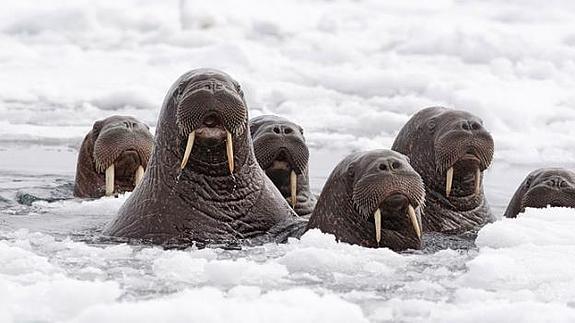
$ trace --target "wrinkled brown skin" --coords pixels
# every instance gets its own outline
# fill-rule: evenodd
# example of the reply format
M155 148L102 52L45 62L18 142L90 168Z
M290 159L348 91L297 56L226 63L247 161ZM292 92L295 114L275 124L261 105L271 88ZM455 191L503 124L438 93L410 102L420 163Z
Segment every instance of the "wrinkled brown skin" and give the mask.
M224 72L210 69L191 70L179 78L168 91L158 120L154 148L148 169L142 181L120 209L117 216L105 230L105 234L117 237L144 239L157 244L224 243L242 242L246 239L255 239L283 241L296 230L301 229L296 215L279 192L257 164L248 127L247 107L239 84ZM233 175L229 174L225 141L213 143L195 141L187 166L180 168L189 132L205 125L210 115L216 116L223 126L233 134L235 169Z
M519 214L525 211L525 208L544 208L548 206L557 207L564 207L575 208L575 172L562 168L542 168L533 171L529 174L515 192L506 210L504 216L508 218L515 218Z
M135 187L134 176L137 168L141 165L146 168L152 150L153 138L147 125L132 117L126 116L112 116L105 119L97 121L84 139L80 149L77 164L74 191L74 196L82 198L98 198L105 195L105 169L113 163L115 164L115 193L132 191Z
M291 201L290 175L291 171L295 171L297 178L297 202L294 209L297 214L301 217L309 217L314 209L316 203L316 199L315 195L311 193L309 186L309 151L306 145L302 127L284 118L271 115L264 115L252 119L250 122L250 130L254 147L255 156L264 171L272 181L286 200ZM273 162L279 158L285 158L285 162L289 163L289 169L285 170L278 170L273 168Z
M308 224L308 229L319 228L322 232L334 234L337 240L366 247L386 247L396 251L400 251L408 249L420 249L423 245L407 216L407 204L411 204L415 209L418 220L421 225L420 208L425 199L424 185L421 178L410 165L407 157L399 153L389 150L373 150L373 151L353 153L340 162L329 176ZM378 207L382 215L382 224L381 241L377 243L373 216ZM403 197L399 204L394 205L390 202L399 195Z
M414 169L420 174L424 182L426 190L426 200L422 215L424 231L429 231L455 234L479 228L486 224L495 220L491 212L484 194L483 183L483 172L490 164L493 158L494 146L492 137L484 127L482 120L470 113L464 111L448 109L441 107L432 107L421 110L412 117L401 130L397 136L392 149L408 156ZM452 193L448 198L446 194L446 172L451 165L455 170ZM475 185L474 173L477 166L481 171L481 187L478 195L472 194ZM472 152L478 159L474 162L462 162L461 158L468 152Z

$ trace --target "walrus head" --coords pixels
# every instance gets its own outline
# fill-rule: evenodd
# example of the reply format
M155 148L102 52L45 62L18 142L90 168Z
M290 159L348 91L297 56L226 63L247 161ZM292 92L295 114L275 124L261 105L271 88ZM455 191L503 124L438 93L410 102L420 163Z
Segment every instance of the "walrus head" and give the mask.
M255 118L250 121L250 130L253 141L255 155L257 160L261 167L286 199L288 197L291 204L295 209L297 202L298 191L302 189L309 190L308 185L308 171L309 151L303 135L303 129L298 125L286 119L280 117L268 115L264 115Z
M505 217L514 218L520 213L524 212L526 208L543 208L548 206L557 207L564 207L575 208L575 172L562 168L541 168L530 173L519 187L510 202L505 213Z
M153 143L153 139L148 126L132 117L126 116L112 116L105 119L97 121L83 142L78 160L75 190L75 195L79 197L98 197L126 191L132 191L142 178L150 157Z
M484 196L482 188L482 181L483 171L488 168L493 158L494 150L494 143L490 134L485 128L481 119L468 112L437 107L433 107L422 110L413 116L398 134L392 148L410 157L413 167L422 177L428 192L428 198L438 199L443 206L458 212L475 210L484 204ZM431 230L446 231L456 229L458 220L454 219L452 224L447 225L443 228ZM427 216L441 218L442 215L424 211L424 221ZM433 202L426 205L433 207ZM436 219L440 222L444 219Z
M355 153L349 156L339 163L328 179L309 222L308 228L319 228L321 231L334 234L338 240L368 247L387 247L394 250L417 249L421 248L421 237L422 233L420 211L425 199L425 192L422 179L410 165L407 157L391 150L374 150L374 151Z
M214 70L204 70L190 78L185 84L181 84L178 90L176 108L176 123L180 137L186 138L185 143L183 157L179 166L183 169L192 165L192 170L212 172L223 175L216 170L220 164L227 163L228 174L234 174L235 160L239 157L234 155L234 140L246 132L247 110L242 91L238 83L224 73Z

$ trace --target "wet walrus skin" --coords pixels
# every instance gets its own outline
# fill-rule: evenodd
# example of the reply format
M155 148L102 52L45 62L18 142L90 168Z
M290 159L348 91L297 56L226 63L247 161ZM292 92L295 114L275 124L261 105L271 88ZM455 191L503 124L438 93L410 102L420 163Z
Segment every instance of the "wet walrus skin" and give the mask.
M482 182L483 172L491 163L494 151L494 145L492 137L484 127L482 120L470 113L464 111L447 109L442 107L430 107L422 110L415 114L400 131L395 140L392 149L408 156L414 169L422 176L426 189L426 200L422 215L424 231L451 233L455 234L478 228L495 220L490 210L484 194Z
M421 178L410 165L407 157L391 150L373 150L373 151L353 153L340 162L332 172L327 181L308 224L308 229L319 228L322 232L334 234L337 240L366 247L386 247L396 251L421 248L421 223L420 210L425 198L424 186Z
M84 198L96 198L117 193L132 191L141 179L144 171L146 169L153 145L153 138L147 125L132 117L126 116L113 116L95 122L91 130L84 139L80 149L77 164L74 188L74 196ZM109 188L107 193L107 178Z
M158 244L223 243L286 233L281 228L290 226L298 219L292 209L260 168L254 156L251 138L249 133L247 108L239 84L228 75L220 71L208 69L191 70L179 78L167 93L158 121L154 148L150 162L142 182L122 206L115 220L103 232L110 236L145 239Z
M520 213L524 212L526 208L544 208L548 206L557 207L564 207L575 208L575 172L562 168L542 168L531 172L525 179L515 192L505 212L504 216L508 218L515 218Z
M250 130L253 141L255 155L261 167L300 217L308 217L312 212L316 203L316 197L311 192L309 186L309 170L308 166L309 156L309 151L304 139L302 127L284 118L271 115L263 115L250 120Z

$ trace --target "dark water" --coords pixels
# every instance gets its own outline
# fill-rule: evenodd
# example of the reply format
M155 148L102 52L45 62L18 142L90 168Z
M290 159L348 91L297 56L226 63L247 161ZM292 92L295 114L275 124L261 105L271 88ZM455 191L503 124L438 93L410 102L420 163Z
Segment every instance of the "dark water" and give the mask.
M30 230L66 236L70 234L77 236L87 232L97 232L113 215L114 209L102 213L78 214L71 208L70 212L62 211L55 215L50 213L55 209L48 207L50 202L71 199L77 150L68 147L38 146L29 146L25 147L13 145L0 150L0 221L0 229L9 231L25 228ZM514 191L526 174L537 166L513 165L495 160L490 169L486 172L484 182L486 193L491 207L497 218L501 217ZM316 150L311 151L310 170L310 179L312 190L318 195L333 167L348 153L344 151ZM70 206L80 204L81 200L68 200ZM123 201L114 201L113 205L120 205ZM60 205L65 209L67 204Z

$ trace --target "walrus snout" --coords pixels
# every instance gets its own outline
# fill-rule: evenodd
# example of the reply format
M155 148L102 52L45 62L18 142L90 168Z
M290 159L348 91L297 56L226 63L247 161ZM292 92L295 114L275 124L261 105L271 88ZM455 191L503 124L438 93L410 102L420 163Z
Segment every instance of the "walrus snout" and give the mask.
M225 150L230 174L233 174L235 168L234 141L240 137L246 129L247 113L246 105L239 84L226 74L216 70L203 70L188 81L176 105L176 122L180 135L187 140L180 166L181 170L187 166L196 138L204 141L207 145L216 145L224 140L226 144ZM214 161L210 156L213 152L209 151L199 158Z
M575 208L575 196L572 191L568 191L539 187L541 188L536 188L527 192L522 201L521 205L521 209L524 209L528 207L535 208L543 208L548 206L555 207L566 207Z
M542 208L547 206L558 207L575 207L575 191L572 179L557 175L555 176L551 176L546 179L541 179L535 183L534 182L524 195L522 202L522 208L530 207L537 208Z
M219 121L224 128L235 136L241 135L245 129L247 118L247 111L243 97L243 93L237 84L229 78L223 78L216 74L199 75L196 79L192 78L189 82L181 97L177 103L176 121L180 134L186 136L204 125L206 121L210 122L210 118L218 115Z

